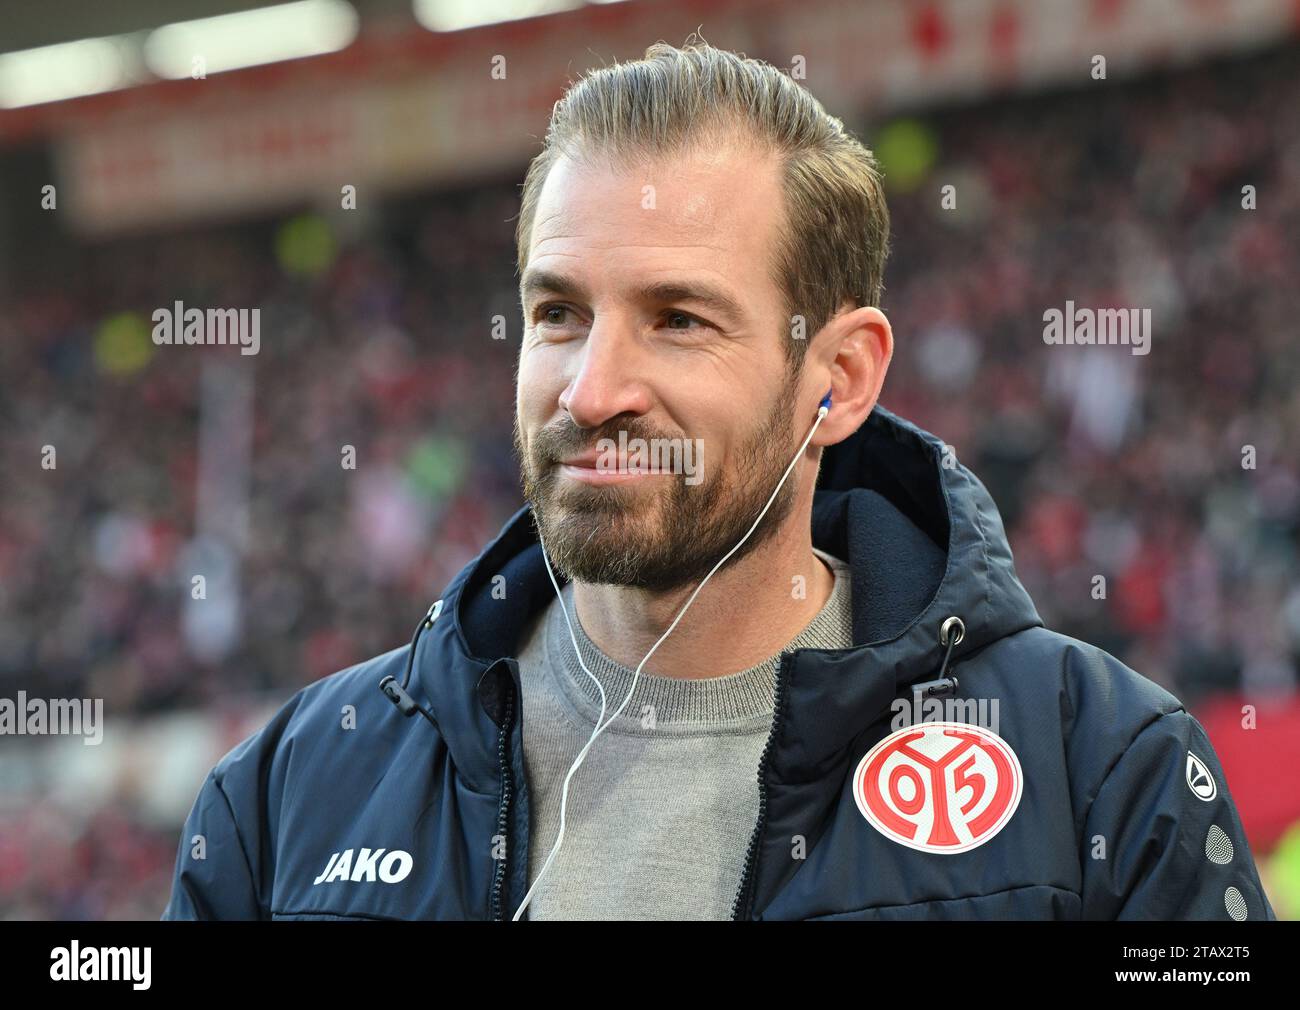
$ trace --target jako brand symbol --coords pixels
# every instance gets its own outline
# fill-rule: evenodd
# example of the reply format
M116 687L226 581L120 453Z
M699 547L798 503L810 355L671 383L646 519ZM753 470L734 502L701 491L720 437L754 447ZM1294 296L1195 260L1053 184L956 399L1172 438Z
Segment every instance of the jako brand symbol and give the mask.
M986 728L955 722L934 722L900 729L878 742L861 760L854 774L853 791L859 810L871 825L893 841L920 851L944 854L965 852L988 842L1007 824L1017 808L1022 794L1023 774L1017 756L1004 739Z
M1217 783L1205 764L1195 755L1189 751L1187 755L1185 775L1187 783L1193 794L1203 801L1212 801L1217 795Z
M386 883L396 883L405 879L413 867L413 858L407 851L392 850L380 862L380 857L386 850L382 848L373 850L363 847L353 865L353 849L333 853L324 871L313 881L313 885L338 881L363 882L373 882L377 879Z

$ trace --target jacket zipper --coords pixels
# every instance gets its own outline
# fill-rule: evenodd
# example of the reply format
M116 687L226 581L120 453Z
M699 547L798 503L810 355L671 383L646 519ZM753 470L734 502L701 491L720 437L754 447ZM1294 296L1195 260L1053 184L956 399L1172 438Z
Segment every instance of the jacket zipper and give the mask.
M783 722L785 696L789 669L793 661L793 653L787 653L782 656L778 671L774 697L774 713L772 726L761 756L758 769L759 791L759 813L749 844L745 859L740 888L733 903L732 920L748 919L752 908L752 891L755 881L758 851L766 828L767 812L767 774L772 752Z
M509 688L503 721L498 733L498 758L502 784L502 789L497 821L497 835L502 839L504 847L504 858L495 861L490 903L492 919L496 921L504 921L504 909L502 905L502 896L510 855L510 844L508 836L509 811L513 792L513 784L508 761L508 738L512 729L515 688L512 682Z

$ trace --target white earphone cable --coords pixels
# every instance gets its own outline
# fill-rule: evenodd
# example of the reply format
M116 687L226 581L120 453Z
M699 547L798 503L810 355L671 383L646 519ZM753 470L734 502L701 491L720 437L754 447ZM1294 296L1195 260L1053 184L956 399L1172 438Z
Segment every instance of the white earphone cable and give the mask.
M696 588L668 627L637 666L629 691L623 702L607 721L603 721L606 705L605 690L583 661L572 624L543 542L542 547L543 557L567 625L572 643L582 669L598 686L601 697L601 712L595 729L566 774L562 788L559 834L546 861L511 919L518 921L550 867L564 839L568 787L571 779L601 732L620 715L633 696L642 668L677 625L705 585L719 569L752 535L775 500L786 480L806 448L821 421L830 412L824 401L812 426L759 515L741 540L717 562ZM538 527L539 542L542 533Z

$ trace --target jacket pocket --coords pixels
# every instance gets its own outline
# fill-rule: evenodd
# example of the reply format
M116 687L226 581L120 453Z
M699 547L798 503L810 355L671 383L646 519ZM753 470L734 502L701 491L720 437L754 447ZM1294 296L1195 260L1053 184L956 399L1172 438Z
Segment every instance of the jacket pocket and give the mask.
M402 921L388 916L372 915L361 913L337 913L321 911L278 911L272 910L271 917L273 921Z
M885 921L923 921L1079 920L1082 905L1080 895L1067 889L1048 885L1029 885L989 894L888 906L877 906L848 911L808 916L806 920Z

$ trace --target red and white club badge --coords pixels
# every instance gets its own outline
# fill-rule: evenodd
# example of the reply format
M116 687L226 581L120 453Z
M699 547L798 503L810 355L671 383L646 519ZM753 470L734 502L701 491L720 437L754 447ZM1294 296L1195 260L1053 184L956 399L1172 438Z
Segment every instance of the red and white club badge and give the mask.
M1000 736L982 727L954 722L927 722L897 730L878 742L861 760L854 774L853 793L861 814L883 835L903 845L925 852L949 854L968 851L989 841L1006 825L1016 810L1022 794L1023 774L1016 754Z

